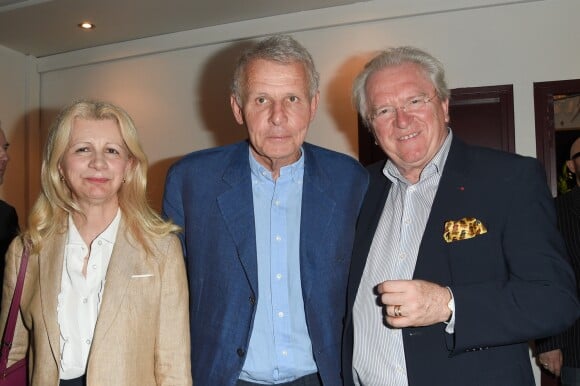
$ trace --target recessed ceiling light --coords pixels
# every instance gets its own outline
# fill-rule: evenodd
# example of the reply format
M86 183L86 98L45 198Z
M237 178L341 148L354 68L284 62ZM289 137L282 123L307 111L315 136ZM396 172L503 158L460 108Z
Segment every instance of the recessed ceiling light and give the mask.
M82 29L89 30L95 29L95 25L93 23L86 21L79 24L78 23L78 27Z

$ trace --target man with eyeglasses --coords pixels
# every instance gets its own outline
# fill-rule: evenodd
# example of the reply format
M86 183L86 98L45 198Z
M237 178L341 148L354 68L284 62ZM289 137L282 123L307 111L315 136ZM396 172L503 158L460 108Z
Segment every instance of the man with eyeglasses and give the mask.
M536 344L538 362L547 371L560 378L560 385L565 386L580 386L580 317L570 328L555 336L538 340ZM570 159L566 161L567 168L575 175L576 186L568 193L558 196L555 201L559 228L565 240L567 253L578 280L580 276L580 137L573 142L570 151ZM577 290L580 297L580 282L577 282Z
M370 183L358 221L348 287L348 310L343 345L343 369L345 385L384 386L464 386L535 385L527 341L561 331L574 321L580 311L573 274L564 257L564 245L556 227L554 208L542 169L535 159L464 144L449 128L449 94L441 63L428 53L411 47L400 47L384 51L368 63L354 82L354 98L357 108L389 160L369 166Z

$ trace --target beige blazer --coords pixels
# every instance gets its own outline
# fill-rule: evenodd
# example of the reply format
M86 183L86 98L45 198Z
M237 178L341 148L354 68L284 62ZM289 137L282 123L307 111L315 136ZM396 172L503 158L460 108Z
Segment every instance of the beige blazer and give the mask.
M141 246L127 233L125 223L121 222L107 272L104 292L89 355L86 374L88 386L139 385L191 385L190 356L190 344L187 282L181 245L177 237L172 235L160 239L156 242L157 250L151 255L147 255ZM60 354L60 334L57 319L57 299L60 289L66 233L45 241L41 252L30 256L26 276L14 341L9 357L9 365L24 357L30 341L29 356L29 375L32 386L57 386L59 382ZM14 288L22 252L22 243L18 238L11 245L6 257L6 265L0 321L3 330Z

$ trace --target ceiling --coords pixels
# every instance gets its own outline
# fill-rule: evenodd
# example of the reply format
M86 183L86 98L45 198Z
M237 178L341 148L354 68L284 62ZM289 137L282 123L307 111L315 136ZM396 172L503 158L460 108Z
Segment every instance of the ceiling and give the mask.
M355 3L364 0L95 0L0 0L0 45L37 57L42 57L75 50L159 35L278 15ZM78 28L78 24L84 21L90 21L96 25L95 29L87 31Z

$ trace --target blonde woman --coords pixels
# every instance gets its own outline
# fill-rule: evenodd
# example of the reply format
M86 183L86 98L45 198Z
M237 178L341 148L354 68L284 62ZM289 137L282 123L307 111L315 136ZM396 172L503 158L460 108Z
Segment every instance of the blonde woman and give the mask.
M161 219L148 205L146 197L147 159L139 143L133 122L126 112L108 102L79 101L62 111L50 131L43 158L41 177L42 191L33 208L23 237L13 241L7 256L1 319L5 325L25 239L31 250L20 308L21 312L17 325L8 366L28 354L30 384L39 386L164 385L191 385L187 283L181 245L175 234L178 227Z

